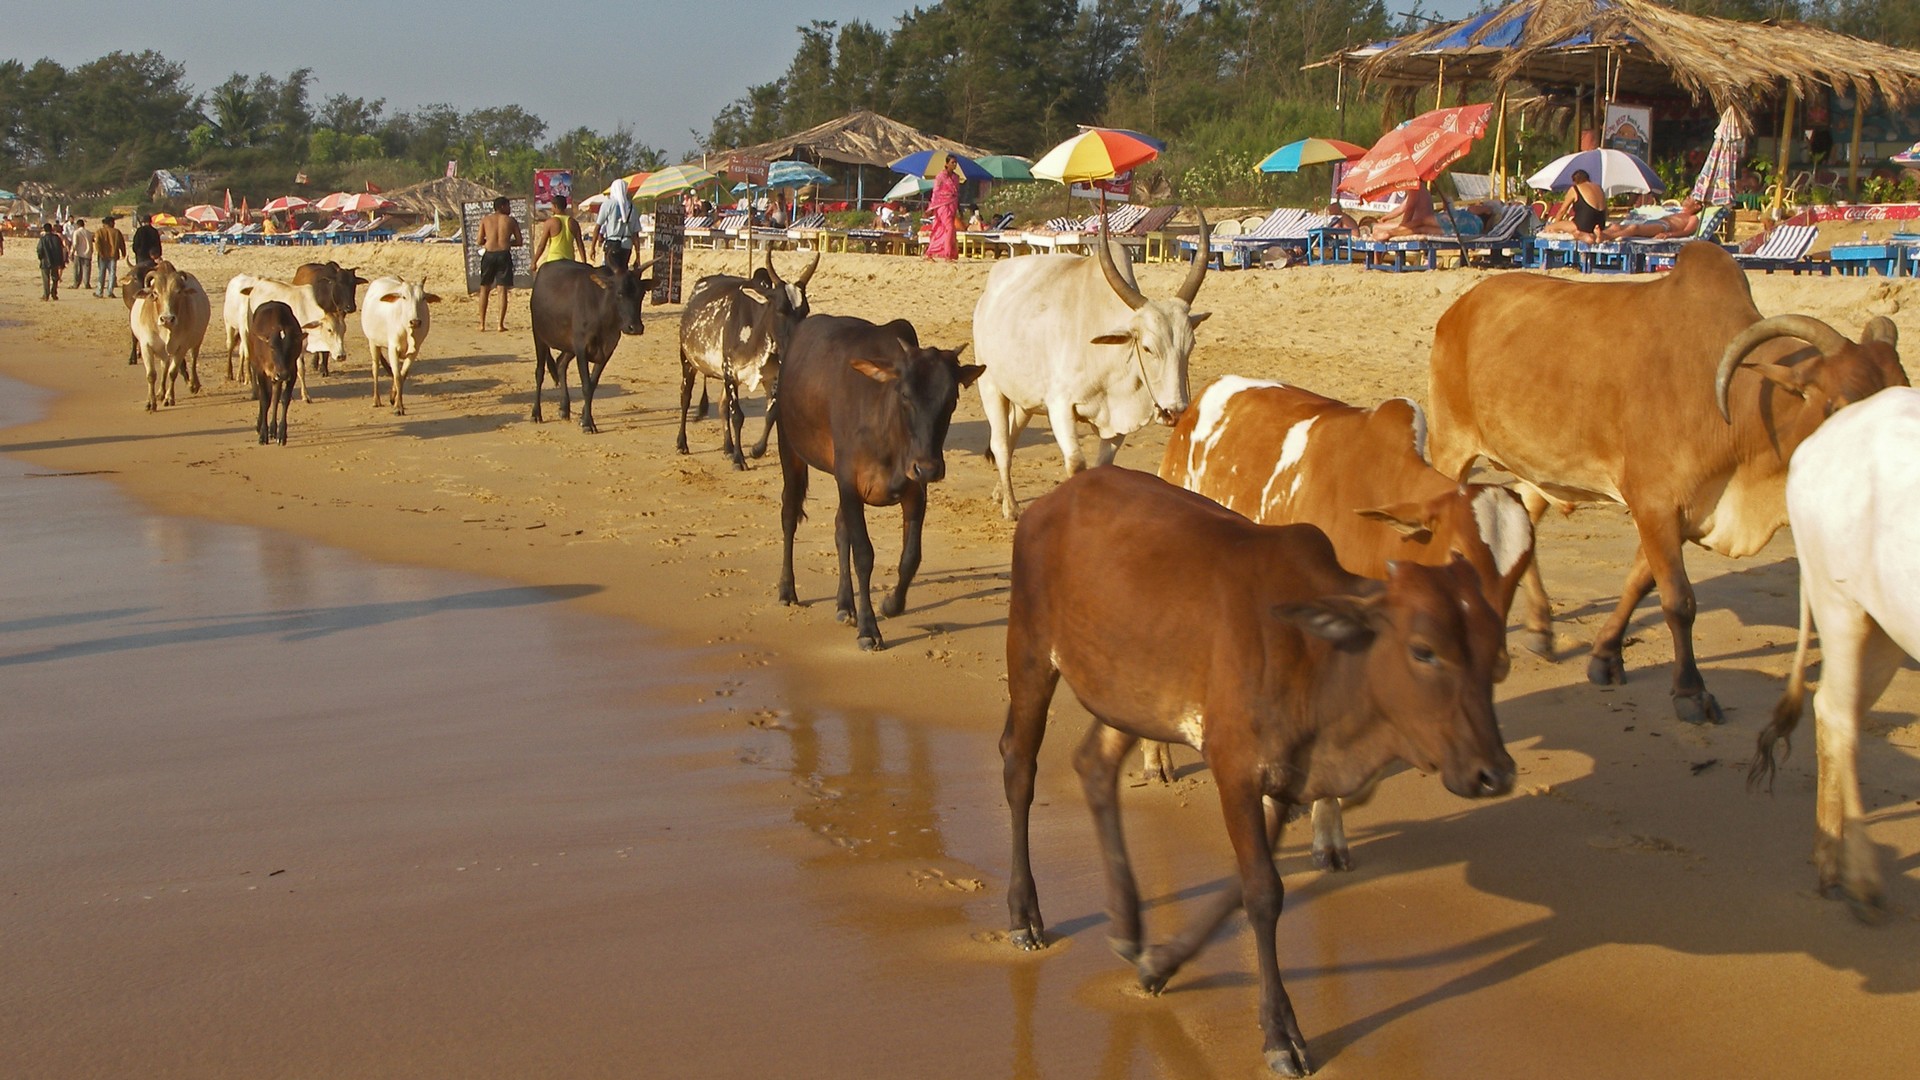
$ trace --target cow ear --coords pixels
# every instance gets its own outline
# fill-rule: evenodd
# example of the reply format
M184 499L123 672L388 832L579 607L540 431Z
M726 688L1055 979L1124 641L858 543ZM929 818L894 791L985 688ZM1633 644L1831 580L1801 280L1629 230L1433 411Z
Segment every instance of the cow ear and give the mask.
M890 363L882 363L864 359L855 359L849 362L853 368L877 382L884 383L892 382L897 376L897 372Z
M1367 598L1335 595L1309 602L1279 605L1273 609L1274 616L1309 633L1345 648L1358 648L1369 644L1375 635L1371 623L1374 606Z
M378 302L385 303L393 303L404 299L403 294L397 293L387 293L378 298Z
M239 290L239 294L243 296L251 296L254 288L252 285L248 285ZM150 289L145 295L151 295Z
M1130 344L1134 339L1132 331L1126 327L1116 330L1110 331L1097 335L1091 339L1091 343L1105 345L1123 345Z
M316 330L322 326L322 321L314 321L302 324L302 329L306 331Z
M1195 328L1212 316L1210 312L1204 312L1202 313L1191 313L1189 317L1190 328Z
M957 373L959 386L963 388L971 386L987 369L982 365L964 365L959 368Z
M1791 367L1774 364L1763 364L1741 363L1741 367L1751 369L1773 384L1798 397L1805 399L1807 385L1813 381L1822 361L1818 357Z
M1427 507L1418 503L1406 502L1381 507L1355 510L1356 514L1365 519L1382 522L1400 533L1403 537L1416 543L1426 543L1432 539L1432 519Z
M741 286L740 294L762 305L770 305L772 301L767 294L751 286Z
M423 295L422 299L424 303L433 304L442 302L442 298L436 294L428 293Z

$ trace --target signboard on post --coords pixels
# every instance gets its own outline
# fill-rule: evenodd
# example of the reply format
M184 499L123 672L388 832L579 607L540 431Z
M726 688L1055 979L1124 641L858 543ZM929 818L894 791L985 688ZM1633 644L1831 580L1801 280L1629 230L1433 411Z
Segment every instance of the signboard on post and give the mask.
M533 175L533 201L535 210L544 212L553 209L553 196L565 196L571 203L571 171L566 169L536 169Z
M1108 202L1130 202L1133 179L1132 171L1130 170L1109 179L1097 180L1090 183L1076 183L1070 186L1070 194L1075 197L1097 199L1104 191Z
M735 154L730 157L725 172L737 181L757 186L764 185L767 179L770 164L768 159Z
M478 240L481 219L492 212L492 202L463 202L461 231L467 288L470 295L479 290L481 257L483 250ZM532 235L530 202L526 197L511 199L509 213L520 225L521 243L511 249L514 263L513 288L531 288L533 282L531 241Z
M1602 146L1627 152L1645 161L1649 160L1650 142L1650 111L1649 107L1608 104L1602 135Z
M652 242L652 258L655 262L652 271L655 283L651 296L653 305L681 304L684 258L684 212L677 200L665 200L654 211L654 228Z

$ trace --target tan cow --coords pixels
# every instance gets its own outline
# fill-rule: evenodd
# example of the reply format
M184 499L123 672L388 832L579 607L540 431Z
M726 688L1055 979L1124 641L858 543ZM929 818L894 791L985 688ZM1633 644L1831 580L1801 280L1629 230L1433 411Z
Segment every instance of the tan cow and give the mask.
M175 405L175 379L183 373L188 377L190 391L196 394L202 389L197 370L199 352L210 321L210 300L196 277L163 260L158 263L129 308L130 325L140 351L148 382L146 411L156 411L158 404Z
M1430 369L1431 459L1441 473L1463 479L1481 456L1516 475L1535 521L1550 502L1616 502L1629 507L1641 544L1618 606L1595 638L1587 676L1597 684L1623 682L1622 637L1633 610L1656 583L1675 649L1673 702L1682 721L1722 722L1721 711L1699 675L1690 638L1697 604L1681 558L1686 540L1733 558L1756 553L1787 520L1784 489L1790 455L1833 410L1908 380L1897 355L1893 324L1882 317L1870 320L1858 345L1818 319L1801 315L1759 316L1743 270L1716 244L1697 242L1684 246L1672 272L1647 282L1589 283L1519 273L1496 276L1472 288L1443 315L1436 328ZM1528 627L1546 627L1551 614L1536 562L1527 575Z
M1533 526L1517 495L1502 486L1459 483L1433 469L1425 459L1426 423L1418 404L1400 397L1363 409L1280 383L1229 376L1210 384L1178 421L1159 468L1162 479L1199 493L1261 524L1313 523L1327 534L1344 570L1369 577L1386 578L1395 560L1444 567L1458 555L1473 567L1494 613L1504 621L1533 552ZM1344 871L1352 865L1337 799L1314 802L1312 856L1320 866ZM1148 778L1171 779L1171 760L1167 743L1144 743ZM1508 662L1503 650L1496 667L1496 680L1505 677Z

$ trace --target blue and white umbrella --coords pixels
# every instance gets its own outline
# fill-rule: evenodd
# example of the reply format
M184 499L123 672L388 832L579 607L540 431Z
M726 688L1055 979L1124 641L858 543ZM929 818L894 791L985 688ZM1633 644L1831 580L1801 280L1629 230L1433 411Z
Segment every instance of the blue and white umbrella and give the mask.
M1572 173L1584 169L1609 197L1625 193L1660 193L1665 191L1665 184L1647 163L1630 153L1613 149L1595 149L1569 154L1557 159L1526 179L1530 187L1543 190L1563 190L1573 185Z
M812 165L801 161L784 160L772 162L769 166L767 179L764 186L771 188L786 187L801 187L813 184L832 183L833 177Z

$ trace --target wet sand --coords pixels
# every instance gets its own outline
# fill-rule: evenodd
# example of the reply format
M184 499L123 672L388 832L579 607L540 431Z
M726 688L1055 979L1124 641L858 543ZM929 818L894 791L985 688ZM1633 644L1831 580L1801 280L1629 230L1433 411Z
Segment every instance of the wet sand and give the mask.
M996 750L1008 528L993 513L978 402L963 400L909 612L882 625L892 648L863 656L831 618L831 508L816 490L800 540L800 610L776 605L778 472L767 461L736 475L717 454L717 424L694 424L691 458L671 452L678 384L671 308L617 354L595 409L603 435L526 422L532 358L524 333L475 335L465 298L441 306L403 418L370 411L363 353L295 409L289 448L251 446L252 408L204 361L205 394L145 417L118 304L84 298L35 307L26 259L0 258L0 302L31 325L0 329L0 370L54 390L44 418L0 431L9 610L0 622L0 691L21 704L0 727L0 855L18 934L0 978L0 1074L32 1076L180 1075L1259 1076L1251 938L1240 923L1153 1000L1104 949L1104 904L1091 830L1065 758L1085 721L1064 693L1044 759L1034 861L1055 946L1029 957L1004 944L1005 820ZM1920 685L1903 673L1873 718L1860 768L1895 911L1888 926L1863 929L1811 890L1812 758L1804 734L1773 799L1743 791L1744 763L1791 654L1794 574L1786 539L1745 563L1688 553L1701 594L1701 661L1732 722L1698 730L1670 718L1665 630L1650 606L1636 620L1627 687L1589 688L1578 652L1555 664L1522 655L1499 695L1503 728L1523 772L1515 797L1472 805L1407 772L1349 817L1359 870L1321 875L1290 833L1280 948L1290 991L1324 1075L1908 1075L1920 1002ZM1356 401L1421 392L1431 321L1475 276L1308 271L1213 276L1194 374L1280 375ZM1156 938L1230 866L1211 785L1187 752L1174 788L1128 787L1128 829ZM815 310L913 318L927 341L961 341L984 270L854 256L831 259L814 286ZM1589 510L1544 525L1541 556L1570 650L1605 616L1632 547L1619 511ZM1809 310L1849 329L1903 287L1755 280L1764 310ZM216 297L226 274L288 270L298 255L183 253ZM350 253L371 270L452 275L452 253L389 247ZM1030 433L1015 476L1026 499L1055 483L1058 459ZM882 568L898 555L891 516L873 517ZM1150 468L1165 437L1154 432L1121 461ZM1147 291L1171 291L1175 270L1147 267Z

